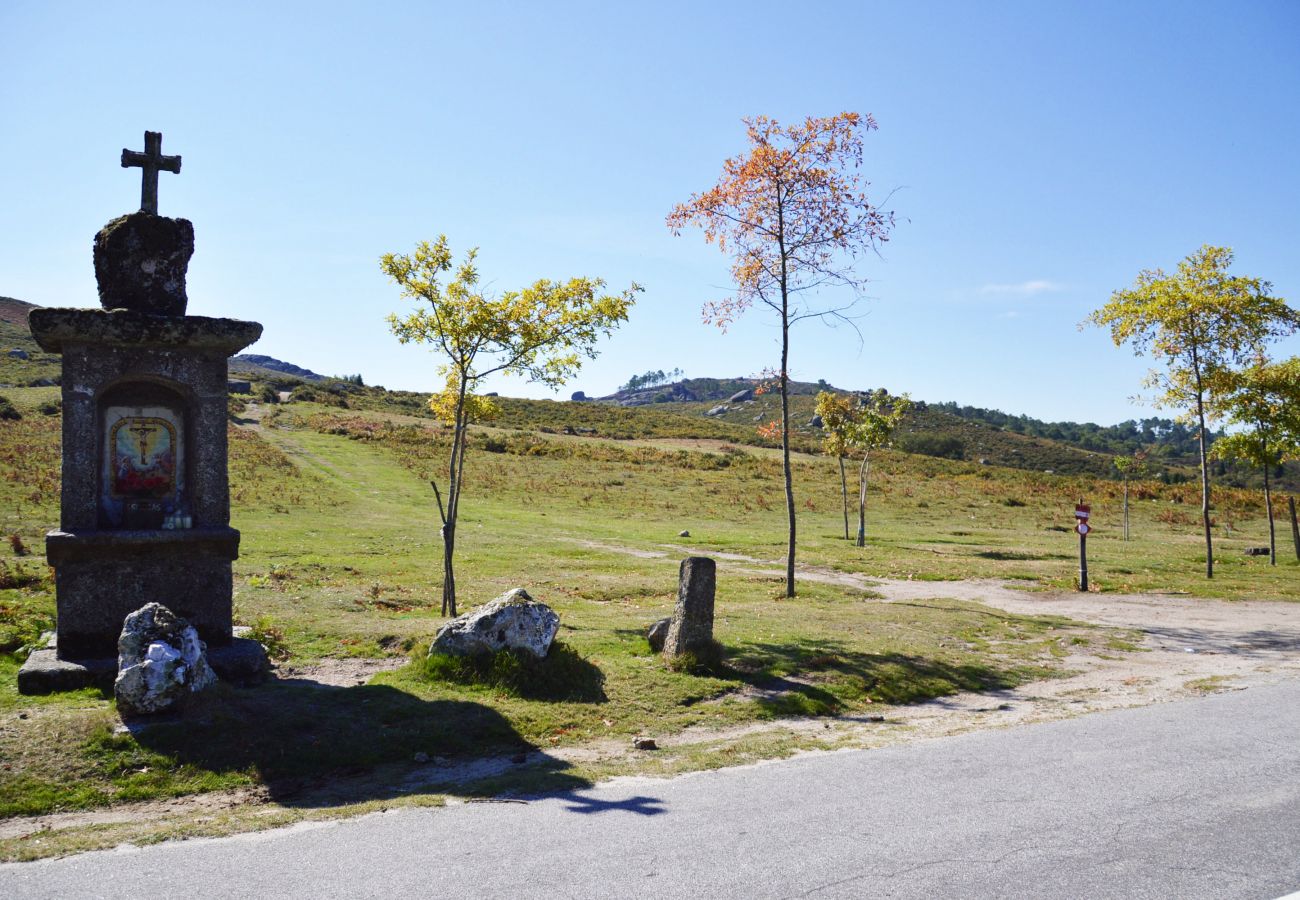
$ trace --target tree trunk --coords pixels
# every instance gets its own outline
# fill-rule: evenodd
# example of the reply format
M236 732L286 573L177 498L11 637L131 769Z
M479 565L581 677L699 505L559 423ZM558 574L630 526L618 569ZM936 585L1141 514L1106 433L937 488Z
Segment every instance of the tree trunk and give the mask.
M465 418L466 379L462 373L456 407L452 449L449 464L449 489L442 533L444 544L444 574L442 598L442 615L452 617L457 616L456 589L454 570L454 558L455 536L462 482L468 423Z
M1266 514L1268 519L1269 533L1270 564L1276 567L1276 539L1269 476L1269 467L1267 463L1263 468L1264 472L1264 489L1266 505Z
M846 541L850 539L849 530L849 516L847 494L847 486L844 459L842 454L838 459L841 478L844 530L844 536Z
M860 469L860 482L858 512L858 527L856 545L860 547L865 547L865 509L867 497L869 470L869 454L864 451L864 456Z
M1288 504L1292 530L1294 547L1297 561L1300 561L1300 521L1297 520L1297 514L1295 500L1293 496L1288 496Z
M786 578L786 597L791 598L795 597L795 554L796 532L796 511L792 483L792 472L790 442L788 387L789 326L783 289L782 357L781 361L780 382L782 417L782 450L784 485L788 523Z
M784 207L779 180L776 186L776 208L778 220L778 246L780 258L781 323L782 333L780 380L782 415L782 446L783 468L788 524L786 579L786 598L794 598L795 592L796 511L792 483L792 470L790 452L789 404L788 398L789 368L789 338L790 318L789 305L788 258L785 243L784 218Z
M1130 537L1129 493L1129 482L1127 474L1124 479L1123 511L1124 529L1124 539L1127 543Z
M444 544L444 577L443 581L441 614L445 617L453 617L457 616L454 569L453 564L455 533L454 525L449 523L443 526L442 533Z
M1213 557L1210 512L1210 491L1206 439L1206 430L1204 406L1204 397L1198 359L1193 358L1196 375L1196 404L1199 428L1198 440L1202 487L1202 510L1204 534L1206 547L1206 578L1213 578Z

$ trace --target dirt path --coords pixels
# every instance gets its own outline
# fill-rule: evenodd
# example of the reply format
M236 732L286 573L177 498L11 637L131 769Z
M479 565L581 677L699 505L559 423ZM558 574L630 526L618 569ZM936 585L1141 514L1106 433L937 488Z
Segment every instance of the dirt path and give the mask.
M1300 676L1300 603L1257 601L1228 601L1159 594L1108 594L1073 592L1029 592L1000 580L926 581L887 579L804 566L798 568L798 578L874 592L885 603L910 603L948 599L975 602L1017 615L1052 615L1138 633L1139 652L1074 653L1064 661L1074 676L1035 683L996 695L994 707L1007 702L1012 708L999 711L999 722L1036 721L1098 710L1139 705ZM987 712L991 695L960 695L893 711L897 721L927 725L937 735L980 725L962 713ZM700 549L670 544L651 550L580 540L582 546L645 558L670 558L699 553ZM712 553L713 558L729 563L732 572L766 576L783 575L784 564L731 553Z

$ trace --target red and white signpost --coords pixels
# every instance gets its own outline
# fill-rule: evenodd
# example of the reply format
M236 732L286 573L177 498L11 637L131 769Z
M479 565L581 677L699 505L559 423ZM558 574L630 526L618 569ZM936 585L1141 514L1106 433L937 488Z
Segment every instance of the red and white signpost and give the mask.
M1079 590L1084 592L1088 591L1088 577L1086 547L1087 536L1091 529L1089 524L1090 514L1090 507L1082 502L1082 498L1076 506L1075 513L1077 523L1075 529L1080 539L1080 553Z

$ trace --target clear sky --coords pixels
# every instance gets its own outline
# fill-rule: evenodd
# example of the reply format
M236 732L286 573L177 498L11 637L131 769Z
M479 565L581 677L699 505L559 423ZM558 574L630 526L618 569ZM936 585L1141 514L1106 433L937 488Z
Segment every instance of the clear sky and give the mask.
M741 117L762 113L785 121L849 110L873 113L881 128L867 138L866 176L900 218L892 240L863 270L871 279L861 337L806 322L795 332L791 375L850 388L874 387L1037 416L1109 423L1153 413L1131 403L1147 364L1077 323L1145 267L1170 267L1205 242L1235 247L1238 271L1270 279L1277 294L1300 304L1300 2L638 3L571 4L254 2L130 4L0 0L0 138L0 293L44 305L97 306L90 249L94 233L110 218L138 208L139 172L118 167L121 148L141 149L144 129L163 131L163 153L183 155L182 175L161 174L160 212L194 221L197 247L189 273L190 312L264 322L259 351L329 374L361 373L368 383L423 391L434 384L430 351L396 345L383 317L408 308L378 268L378 257L446 232L456 251L478 245L484 279L504 290L544 277L601 276L616 290L635 280L647 287L629 322L564 390L603 394L644 370L681 368L690 376L749 376L777 362L776 329L759 308L725 334L700 322L701 304L727 295L727 260L693 231L674 239L663 224L671 206L716 181L723 159L745 149ZM491 385L509 395L550 396L517 380ZM1277 352L1300 353L1294 338Z

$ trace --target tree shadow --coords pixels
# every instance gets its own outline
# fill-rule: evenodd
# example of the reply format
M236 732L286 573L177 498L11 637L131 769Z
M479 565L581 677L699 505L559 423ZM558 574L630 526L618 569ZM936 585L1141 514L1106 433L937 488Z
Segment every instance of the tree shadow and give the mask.
M874 701L898 705L918 703L961 692L993 693L1015 687L1022 680L1013 672L978 663L956 663L904 653L869 653L848 648L839 642L820 640L777 643L750 643L731 650L728 656L710 672L714 677L741 682L743 694L774 715L830 715L840 713L850 702L866 697Z
M1195 652L1242 656L1256 659L1300 652L1300 631L1284 629L1258 630L1243 632L1192 627L1160 626L1145 626L1141 630L1156 641L1177 648L1191 649Z
M573 792L566 792L553 796L565 803L565 811L583 814L593 814L612 811L623 811L645 816L654 816L668 812L663 801L654 797L637 796L615 801L609 801L580 795Z
M556 791L574 790L590 786L590 781L565 773L570 764L537 751L503 716L485 704L461 700L424 700L387 685L335 686L272 681L253 689L237 689L222 685L202 696L181 714L169 720L131 722L131 731L138 744L172 759L177 767L189 766L217 773L251 772L274 802L296 807L319 807L406 796L437 787L438 792L480 797L485 791L475 785L527 761L530 785ZM433 761L425 770L409 771L417 759Z

